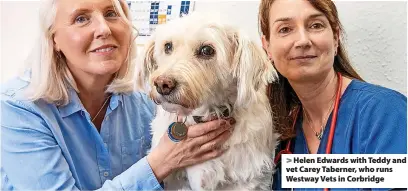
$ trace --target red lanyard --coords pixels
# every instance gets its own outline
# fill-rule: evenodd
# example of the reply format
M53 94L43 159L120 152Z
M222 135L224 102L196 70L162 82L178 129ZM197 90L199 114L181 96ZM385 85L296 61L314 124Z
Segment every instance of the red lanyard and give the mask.
M341 74L337 71L338 81L338 85L336 95L335 102L332 119L330 127L330 130L328 139L326 147L326 154L330 154L331 152L333 139L335 130L338 113L338 109L341 95L342 82L342 78ZM281 150L277 155L274 161L276 165L279 160L280 160L282 154L293 154L290 150L291 142L291 140L289 140L284 150ZM295 129L297 118L301 107L297 107L295 111L294 120L293 122L292 129ZM325 188L324 190L326 191L329 189Z

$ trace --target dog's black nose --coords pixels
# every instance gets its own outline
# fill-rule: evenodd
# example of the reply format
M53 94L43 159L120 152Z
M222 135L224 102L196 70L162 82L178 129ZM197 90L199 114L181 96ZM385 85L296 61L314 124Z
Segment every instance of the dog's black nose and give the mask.
M174 89L176 85L176 81L174 79L167 77L163 76L159 76L154 80L154 84L158 93L162 95L169 95Z

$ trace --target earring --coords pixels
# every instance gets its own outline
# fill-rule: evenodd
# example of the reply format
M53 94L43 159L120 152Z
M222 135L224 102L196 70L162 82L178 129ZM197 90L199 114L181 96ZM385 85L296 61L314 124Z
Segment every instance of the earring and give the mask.
M273 66L274 66L274 62L271 56L268 55L268 58Z

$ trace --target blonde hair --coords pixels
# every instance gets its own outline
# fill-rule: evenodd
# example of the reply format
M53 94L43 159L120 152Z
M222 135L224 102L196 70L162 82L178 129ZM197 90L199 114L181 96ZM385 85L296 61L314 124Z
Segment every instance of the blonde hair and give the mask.
M32 51L30 60L28 60L29 68L31 71L30 83L27 89L28 98L33 101L41 99L58 105L65 105L69 103L69 96L68 89L72 88L79 92L74 79L62 55L54 50L53 36L55 31L54 25L56 14L56 6L57 0L44 0L40 10L40 35L38 44L40 47ZM113 93L129 93L134 91L134 66L133 61L136 56L136 43L134 42L137 36L137 30L131 23L131 18L129 9L123 0L111 0L116 12L121 16L123 21L129 26L130 30L133 28L136 32L132 32L131 41L126 60L116 74L114 79L107 87L106 92Z

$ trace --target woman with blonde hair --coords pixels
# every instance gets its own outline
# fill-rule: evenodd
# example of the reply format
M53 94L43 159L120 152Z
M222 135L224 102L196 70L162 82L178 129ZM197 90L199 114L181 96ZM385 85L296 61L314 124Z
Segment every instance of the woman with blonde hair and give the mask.
M342 29L334 2L330 0L261 0L259 11L259 21L262 34L262 44L268 55L278 72L279 82L270 85L270 103L274 113L275 126L282 136L282 141L277 150L275 161L277 167L274 177L272 190L281 190L281 173L280 158L281 154L403 154L407 153L407 100L405 96L393 90L364 82L351 65L341 40Z
M133 30L127 5L124 0L44 0L41 12L41 25L40 48L35 51L36 58L31 61L31 66L23 76L14 79L2 86L1 105L1 148L2 162L1 167L2 189L7 190L92 190L96 189L145 190L163 189L160 184L166 176L177 169L213 158L223 153L221 149L211 149L208 145L222 145L230 135L227 130L231 128L234 119L216 120L189 127L186 138L177 143L171 141L167 135L163 136L159 145L147 155L151 140L150 123L154 115L154 105L146 95L133 90L133 61L135 57L135 40L136 34Z

